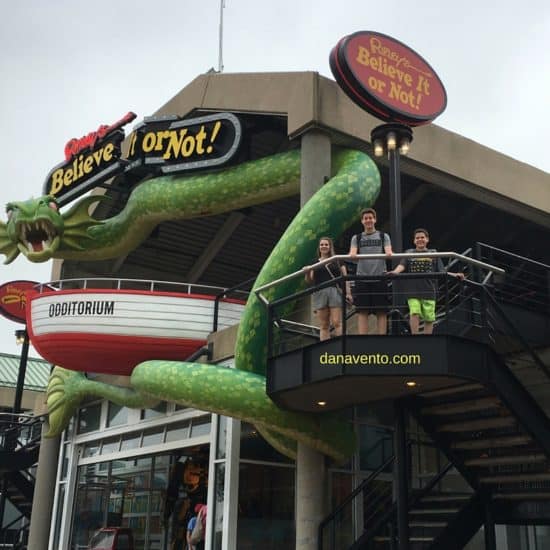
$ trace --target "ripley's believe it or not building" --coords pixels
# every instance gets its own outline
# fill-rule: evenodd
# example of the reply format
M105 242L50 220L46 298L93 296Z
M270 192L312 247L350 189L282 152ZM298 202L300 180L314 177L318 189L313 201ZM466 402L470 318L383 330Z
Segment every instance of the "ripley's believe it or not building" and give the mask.
M337 83L314 72L200 75L150 117L136 124L125 141L122 127L132 121L133 115L67 145L66 160L50 172L45 187L59 202L13 203L11 213L30 260L54 258L52 281L28 295L27 315L30 340L47 360L59 366L51 375L43 433L38 466L34 473L29 549L133 548L154 549L182 548L185 527L195 503L208 504L206 549L263 548L540 549L549 543L550 453L549 285L550 175L432 124L417 126L409 153L398 157L397 173L390 153L375 157L370 133L381 123L353 102ZM370 205L377 209L377 228L391 235L395 254L412 247L412 230L424 226L451 271L466 273L464 282L441 273L430 276L439 289L434 335L416 336L409 334L404 278L392 278L388 335L358 335L355 309L346 302L343 335L321 342L301 268L313 262L319 237L334 236L337 254L347 255L351 238L361 231L359 212ZM399 77L389 56L385 62L369 61L371 69L390 81L402 80L403 90L395 95L411 111L429 89L421 82ZM396 201L400 204L401 235L394 235ZM9 243L1 248L8 257L18 254ZM353 263L344 257L354 287ZM93 188L92 199L77 196Z

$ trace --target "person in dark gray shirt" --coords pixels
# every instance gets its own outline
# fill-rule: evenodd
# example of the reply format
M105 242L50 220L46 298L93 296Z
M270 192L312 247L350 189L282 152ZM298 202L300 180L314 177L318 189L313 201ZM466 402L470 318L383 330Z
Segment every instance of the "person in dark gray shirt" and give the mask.
M412 334L419 334L420 320L424 322L423 334L432 334L435 319L436 299L436 280L432 278L416 278L405 281L404 290L408 302L410 318L409 322ZM405 272L410 273L434 273L446 271L441 258L419 257L402 259L396 268L388 273L393 275ZM428 231L423 228L419 228L414 231L413 238L415 248L406 250L405 253L415 253L420 255L424 253L436 252L436 249L428 249L429 237ZM464 273L447 273L464 280Z
M387 334L387 311L389 307L387 282L384 278L386 273L386 261L382 259L358 259L356 274L368 276L381 276L380 280L355 281L353 296L353 302L356 308L358 316L358 334L368 334L368 316L370 312L377 315L377 334ZM369 208L362 211L361 220L364 230L360 235L360 242L358 242L358 235L354 235L351 240L349 256L353 259L359 254L380 254L385 253L390 257L392 253L391 241L388 234L383 234L376 229L376 210Z

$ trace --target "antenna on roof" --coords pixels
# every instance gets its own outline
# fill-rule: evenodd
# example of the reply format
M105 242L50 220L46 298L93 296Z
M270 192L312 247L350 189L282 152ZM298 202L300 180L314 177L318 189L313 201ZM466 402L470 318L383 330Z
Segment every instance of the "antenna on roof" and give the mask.
M225 0L220 0L220 11L219 34L219 53L218 68L218 72L223 72L223 52L222 54L223 46L223 10L225 7Z

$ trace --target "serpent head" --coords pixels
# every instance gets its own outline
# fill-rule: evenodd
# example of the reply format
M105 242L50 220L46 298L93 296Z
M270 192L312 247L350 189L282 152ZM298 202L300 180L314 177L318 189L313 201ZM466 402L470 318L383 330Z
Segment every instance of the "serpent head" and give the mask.
M0 222L0 251L6 255L5 263L9 264L21 253L29 260L37 263L46 261L56 256L56 252L65 249L81 249L83 240L93 238L87 233L90 227L103 223L92 218L88 213L88 208L91 203L103 200L104 196L94 196L85 198L67 212L62 214L54 197L48 195L19 202L11 202L6 205L7 223Z

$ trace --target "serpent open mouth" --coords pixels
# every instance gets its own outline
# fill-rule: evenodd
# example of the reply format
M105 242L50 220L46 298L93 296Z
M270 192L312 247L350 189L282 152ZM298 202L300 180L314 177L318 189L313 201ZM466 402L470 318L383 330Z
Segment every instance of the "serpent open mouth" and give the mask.
M41 252L51 247L53 241L57 235L56 229L51 222L46 219L41 219L33 222L20 222L18 225L18 230L19 240L29 252Z

